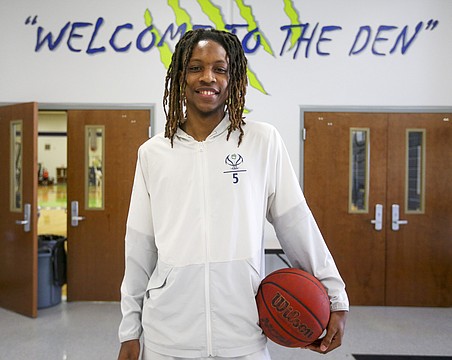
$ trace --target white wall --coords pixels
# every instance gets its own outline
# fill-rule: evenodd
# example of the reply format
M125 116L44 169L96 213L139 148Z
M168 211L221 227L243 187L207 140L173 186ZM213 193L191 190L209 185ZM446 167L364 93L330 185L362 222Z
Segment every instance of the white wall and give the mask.
M293 0L296 22L310 25L305 35L311 34L314 26L319 23L308 57L303 56L306 46L302 44L297 59L293 59L294 49L279 56L286 35L279 27L292 23L290 16L284 12L284 0L245 0L252 11L253 18L271 45L274 55L270 55L261 48L249 57L249 65L270 95L265 95L250 86L246 105L251 111L246 118L250 120L266 121L276 125L285 140L296 171L299 171L299 135L300 105L319 106L362 106L371 107L386 106L452 106L452 73L450 66L452 59L452 0ZM155 28L162 32L176 20L174 13L165 0L108 1L16 0L3 0L0 6L0 103L36 101L43 103L155 104L155 119L156 131L163 131L164 116L161 106L165 68L160 59L160 48L154 47L148 52L138 51L135 41L145 26L144 13L149 8ZM38 28L42 27L45 34L52 32L56 37L67 22L84 22L92 25L78 29L69 42L69 32L65 34L59 47L52 51L46 46L35 52ZM386 55L373 54L370 45L358 55L348 55L361 26L370 26L374 39L380 25L395 26L394 30L382 32L373 50ZM241 14L235 1L219 0L210 2L218 8L225 23L248 23ZM194 24L213 24L196 1L181 0L179 13L184 10ZM423 26L404 55L399 48L392 54L388 54L402 30L406 25L408 41L421 21ZM133 29L120 31L115 41L121 45L132 41L131 48L125 52L116 52L108 42L118 25L132 23ZM327 56L318 55L316 45L322 26L340 26L341 30L328 32L325 36L332 40L320 43L320 51L331 53ZM105 51L92 55L86 53L92 38L91 49L105 47ZM100 17L104 23L94 33L94 25ZM242 39L246 34L246 30L238 30L238 36ZM177 39L168 41L171 50ZM71 51L68 44L81 52Z

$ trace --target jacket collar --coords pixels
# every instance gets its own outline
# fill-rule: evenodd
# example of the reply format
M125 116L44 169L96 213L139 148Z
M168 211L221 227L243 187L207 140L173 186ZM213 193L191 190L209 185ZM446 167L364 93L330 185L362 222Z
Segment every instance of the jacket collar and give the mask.
M230 124L229 117L227 113L226 113L224 117L214 130L208 136L205 141L210 140L212 140L217 137L224 133L228 128ZM194 141L194 138L186 133L186 132L179 127L177 130L176 135L180 140L187 140Z

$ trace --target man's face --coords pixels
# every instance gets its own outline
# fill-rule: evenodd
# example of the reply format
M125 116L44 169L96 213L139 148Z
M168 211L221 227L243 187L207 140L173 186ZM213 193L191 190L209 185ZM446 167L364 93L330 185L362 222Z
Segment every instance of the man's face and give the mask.
M228 97L228 83L229 79L228 60L225 49L219 44L212 40L201 40L194 48L188 64L186 82L186 91L185 91L187 111L187 115L206 117L217 114L222 118L224 114L225 103Z

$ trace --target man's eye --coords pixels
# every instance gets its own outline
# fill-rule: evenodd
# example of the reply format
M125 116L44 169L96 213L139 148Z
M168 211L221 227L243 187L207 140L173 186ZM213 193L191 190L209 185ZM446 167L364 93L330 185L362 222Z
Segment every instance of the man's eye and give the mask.
M198 66L191 66L187 69L191 72L195 72L200 71L200 67Z
M218 73L225 74L229 71L228 70L224 68L217 68L216 70Z

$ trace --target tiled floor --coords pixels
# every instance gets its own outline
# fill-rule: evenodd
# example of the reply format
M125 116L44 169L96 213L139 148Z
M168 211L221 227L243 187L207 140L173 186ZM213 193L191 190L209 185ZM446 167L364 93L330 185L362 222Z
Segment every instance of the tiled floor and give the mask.
M40 310L37 319L30 319L0 308L0 359L17 360L60 360L64 359L77 360L99 360L116 359L119 346L117 338L117 328L121 317L118 303L64 302L53 307ZM405 308L383 307L352 307L348 318L346 335L343 346L327 355L327 359L336 359L353 360L352 354L439 355L452 356L451 330L452 318L452 308ZM308 350L283 348L270 342L269 347L273 360L319 359L326 358Z

